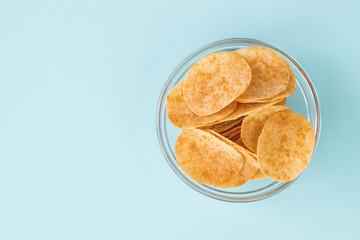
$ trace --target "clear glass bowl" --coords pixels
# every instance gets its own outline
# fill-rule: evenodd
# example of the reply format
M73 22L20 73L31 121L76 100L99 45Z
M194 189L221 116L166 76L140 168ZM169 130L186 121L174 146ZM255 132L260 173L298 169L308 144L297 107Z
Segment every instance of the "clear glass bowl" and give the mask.
M211 53L221 51L234 51L241 48L255 46L265 47L276 52L284 58L292 68L296 77L297 87L295 92L292 96L288 98L286 105L293 109L296 112L304 116L309 120L313 127L315 132L316 141L315 150L318 143L320 134L320 107L318 97L310 78L297 61L284 51L267 43L255 39L239 38L232 38L214 42L199 49L187 57L176 67L167 80L161 92L157 107L156 120L157 135L161 149L170 166L178 176L182 180L191 187L201 193L216 199L233 202L247 202L265 199L278 193L293 183L295 180L287 182L277 182L267 178L248 182L240 187L227 189L218 188L198 183L187 176L179 167L174 152L174 148L176 140L182 129L174 127L167 117L166 106L166 98L170 90L184 77L191 66L202 57Z

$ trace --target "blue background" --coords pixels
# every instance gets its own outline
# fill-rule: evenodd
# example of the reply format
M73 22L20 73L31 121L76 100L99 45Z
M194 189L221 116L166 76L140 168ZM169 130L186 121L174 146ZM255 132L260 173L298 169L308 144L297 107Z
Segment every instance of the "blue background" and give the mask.
M359 239L360 208L359 177L360 162L359 93L360 88L359 59L360 52L359 5L356 1L181 1L44 1L36 0L30 1L0 0L0 239L228 239ZM184 57L205 44L229 37L250 37L268 42L283 49L297 59L311 77L318 92L322 108L322 132L318 149L309 167L299 180L284 192L265 200L246 204L227 203L211 199L196 192L183 183L171 170L162 155L157 142L154 122L157 101L161 88L169 74Z

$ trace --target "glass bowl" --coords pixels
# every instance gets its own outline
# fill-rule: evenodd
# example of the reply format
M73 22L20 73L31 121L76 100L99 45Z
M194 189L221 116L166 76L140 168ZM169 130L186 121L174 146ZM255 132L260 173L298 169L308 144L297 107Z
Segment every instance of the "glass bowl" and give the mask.
M225 189L215 187L201 184L189 178L179 167L174 152L175 141L182 130L172 125L167 116L166 107L166 98L169 92L180 80L184 78L190 67L201 58L211 53L221 51L234 51L241 48L255 46L265 47L274 51L283 57L288 63L294 72L297 85L295 93L287 99L287 106L296 112L304 116L309 120L313 127L315 132L316 142L314 153L318 143L320 134L320 106L316 91L308 75L298 62L288 54L279 48L258 40L245 38L233 38L219 41L209 44L197 50L184 59L173 71L165 83L160 95L157 108L156 121L157 134L160 146L163 153L170 166L178 176L181 179L192 188L205 195L216 199L233 202L247 202L259 200L267 198L276 194L283 190L293 183L297 179L287 182L277 182L267 178L259 180L250 181L243 185L235 188Z

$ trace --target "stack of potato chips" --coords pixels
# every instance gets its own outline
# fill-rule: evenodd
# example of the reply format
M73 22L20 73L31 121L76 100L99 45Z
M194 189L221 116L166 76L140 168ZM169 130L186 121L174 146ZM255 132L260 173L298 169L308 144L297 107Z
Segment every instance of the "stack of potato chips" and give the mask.
M180 168L191 178L200 183L223 188L228 188L240 186L248 181L268 177L277 181L289 181L295 179L308 166L315 144L315 139L312 127L308 120L285 107L286 99L294 93L296 86L295 75L285 60L276 53L266 48L258 47L250 47L231 52L216 52L203 57L190 68L185 78L176 85L168 94L166 107L169 119L177 127L183 129L175 144L175 152Z

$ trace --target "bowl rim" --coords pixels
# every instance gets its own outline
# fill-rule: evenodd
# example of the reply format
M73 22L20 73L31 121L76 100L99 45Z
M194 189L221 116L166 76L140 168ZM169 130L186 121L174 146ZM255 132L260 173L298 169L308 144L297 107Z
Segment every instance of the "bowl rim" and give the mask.
M189 186L202 194L215 199L230 202L250 202L257 201L268 198L282 191L288 187L300 177L301 175L292 181L284 182L281 186L270 191L262 195L243 199L238 199L216 195L197 186L202 184L195 184L187 180L178 170L173 161L172 161L163 138L162 133L161 124L163 120L161 114L162 111L165 106L167 94L165 94L170 86L174 78L183 67L186 66L189 61L201 54L211 49L224 45L233 43L254 44L274 50L280 53L298 69L305 80L311 92L312 98L313 98L316 112L315 140L315 145L311 160L315 152L320 138L321 126L321 113L320 104L316 90L309 76L300 64L290 55L281 49L265 42L256 39L248 38L229 38L217 41L208 44L198 49L190 54L178 64L167 79L161 90L157 105L155 122L156 126L157 138L162 152L169 165L179 178ZM249 193L261 190L261 188L256 190L247 192ZM273 183L263 188L266 188L277 183Z

